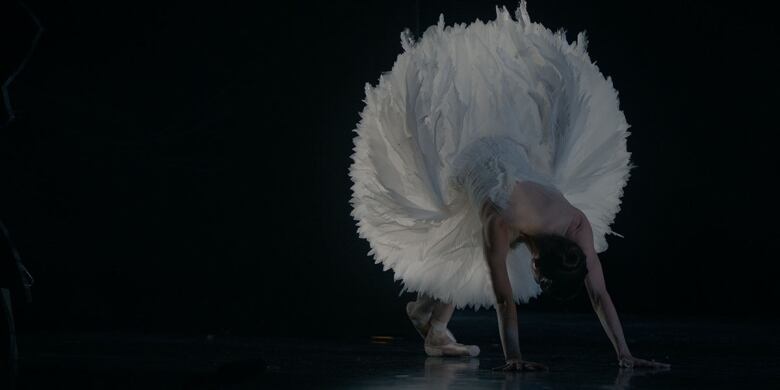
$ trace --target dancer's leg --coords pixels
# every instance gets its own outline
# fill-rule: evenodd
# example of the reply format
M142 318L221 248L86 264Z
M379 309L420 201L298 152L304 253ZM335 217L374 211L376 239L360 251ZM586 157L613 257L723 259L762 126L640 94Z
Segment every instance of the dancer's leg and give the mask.
M442 334L446 336L445 331L448 323L452 316L454 311L454 305L445 303L426 294L422 293L418 293L417 301L407 303L407 313L410 319L422 337L425 339L431 326L436 326ZM443 339L439 343L445 343Z
M455 309L454 305L450 303L445 303L426 294L418 293L417 300L408 303L406 310L411 321L420 334L425 340L425 351L430 356L478 356L480 349L475 345L466 345L458 343L447 327Z
M455 308L453 304L449 304L436 300L435 304L434 304L430 321L432 326L437 328L442 329L446 328L454 312Z
M413 317L421 319L426 318L433 312L435 306L438 301L434 298L426 294L422 293L418 293L417 300L413 302L413 307L411 311L411 314Z
M430 323L431 327L425 341L425 349L427 354L431 356L477 356L479 353L479 347L475 345L465 345L457 342L453 334L446 328L452 316L455 308L453 304L449 303L445 303L437 300L432 312Z
M430 329L430 320L435 305L437 301L432 297L423 293L418 293L417 300L408 302L406 306L406 311L409 318L415 328L423 339L425 339Z
M433 308L430 321L431 330L426 338L426 345L432 345L439 346L454 343L456 342L455 338L447 328L447 326L454 312L454 305L445 303L437 300Z

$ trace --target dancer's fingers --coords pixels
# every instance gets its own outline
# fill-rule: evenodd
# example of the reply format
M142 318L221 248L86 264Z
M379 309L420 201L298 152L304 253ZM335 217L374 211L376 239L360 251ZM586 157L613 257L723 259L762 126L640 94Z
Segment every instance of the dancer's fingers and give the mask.
M506 364L496 367L495 367L491 370L496 371L501 371L506 370L506 368L511 364L509 363L504 363Z
M652 366L652 363L649 361L642 359L635 358L633 362L634 363L634 367L648 367Z
M636 359L635 366L636 367L660 368L669 368L672 367L668 364L654 361L650 361L642 359Z

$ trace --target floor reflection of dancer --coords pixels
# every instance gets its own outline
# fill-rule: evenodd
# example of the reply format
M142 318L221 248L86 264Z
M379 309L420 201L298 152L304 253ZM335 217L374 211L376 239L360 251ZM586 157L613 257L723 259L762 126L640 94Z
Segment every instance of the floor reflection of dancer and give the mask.
M460 344L446 327L455 308L491 306L496 310L506 364L496 368L507 370L540 370L546 366L523 359L519 349L516 304L542 293L566 298L578 292L584 284L594 309L615 350L620 367L661 367L666 365L634 357L627 346L617 313L608 293L597 253L607 249L605 236L619 208L620 200L631 167L626 146L628 124L618 106L617 93L587 56L584 34L570 45L562 33L554 33L531 21L522 2L513 20L505 9L497 9L497 20L445 27L443 18L415 43L405 32L401 39L405 50L375 88L366 87L366 105L358 128L350 174L353 181L352 205L360 236L368 240L376 260L403 282L405 290L418 292L417 300L407 304L407 315L425 341L425 352L432 356L477 356L478 346Z
M433 389L447 389L461 378L473 375L477 373L479 369L479 359L451 359L444 357L429 357L425 359L424 369L425 387Z

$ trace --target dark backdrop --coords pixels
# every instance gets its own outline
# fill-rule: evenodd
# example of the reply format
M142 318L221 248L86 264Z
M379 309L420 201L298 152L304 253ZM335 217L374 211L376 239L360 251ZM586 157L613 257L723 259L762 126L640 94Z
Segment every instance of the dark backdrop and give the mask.
M46 29L28 65L9 89L17 120L0 131L0 212L36 281L33 305L26 308L22 320L24 329L333 335L349 331L362 333L408 331L402 307L411 295L397 296L402 286L368 256L369 245L358 237L350 213L348 166L366 83L376 84L380 73L389 70L401 49L399 34L405 27L421 32L443 13L447 24L494 19L495 9L492 1L289 2L228 4L191 2L85 1L41 2L27 1ZM610 249L602 255L608 286L620 313L659 316L776 316L776 234L775 169L778 91L777 32L772 14L760 2L715 6L709 2L535 1L528 5L531 18L555 30L564 26L571 41L580 30L588 30L590 55L613 80L632 131L628 144L635 165L614 229L626 238L609 236ZM8 76L35 33L23 8L10 1L2 9L3 47L1 71ZM520 308L524 310L589 311L588 302L582 297L566 305L543 300ZM516 2L499 2L514 11Z

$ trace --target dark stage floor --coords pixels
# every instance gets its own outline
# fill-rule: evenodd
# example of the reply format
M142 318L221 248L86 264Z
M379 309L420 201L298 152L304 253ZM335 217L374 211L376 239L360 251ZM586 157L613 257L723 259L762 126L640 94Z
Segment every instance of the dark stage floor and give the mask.
M633 353L638 356L672 363L670 371L618 370L611 348L594 315L521 313L521 347L527 358L550 365L551 371L543 373L502 373L489 370L502 363L494 312L484 310L480 312L456 312L450 327L461 342L478 344L483 350L479 358L430 358L424 354L421 342L411 328L403 336L342 340L269 339L228 336L206 337L123 334L23 334L20 341L23 361L20 389L41 389L140 388L145 389L210 388L245 389L268 388L347 388L351 389L412 388L468 389L499 388L545 389L552 388L702 388L780 388L780 378L778 322L689 319L651 320L628 316L623 317L624 328Z

